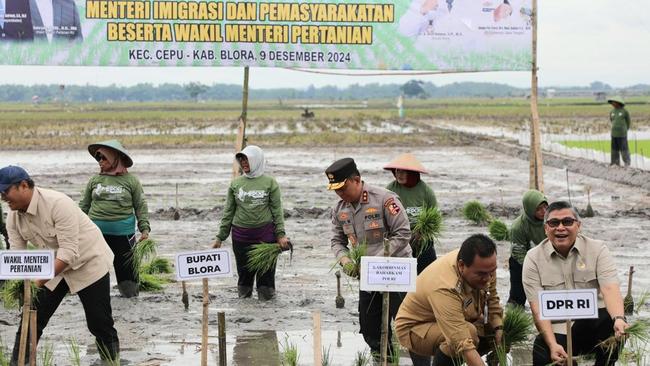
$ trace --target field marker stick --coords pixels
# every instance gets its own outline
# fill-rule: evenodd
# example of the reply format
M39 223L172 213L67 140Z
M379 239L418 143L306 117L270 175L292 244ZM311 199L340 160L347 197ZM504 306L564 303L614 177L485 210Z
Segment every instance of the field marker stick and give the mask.
M537 0L533 0L532 18L532 58L531 91L531 135L530 158L529 166L530 168L529 187L544 192L543 174L542 169L543 165L541 147L541 132L539 124L538 99L537 57Z
M202 280L203 284L203 293L202 332L201 362L201 366L207 366L208 339L208 310L209 300L208 281L207 277Z
M572 337L571 320L569 319L570 320L566 320L567 334L567 350L568 360L567 365L573 365L573 358L572 351L573 353Z
M219 366L227 366L226 341L226 330L225 312L218 312L218 328L219 336L218 334L219 350Z
M27 344L27 340L29 328L29 323L31 306L32 302L31 295L31 280L23 280L24 287L24 291L21 328L20 341L19 346L18 365L24 365L25 363Z
M314 365L322 365L322 351L321 328L321 312L317 310L313 312L313 345Z
M569 203L572 204L571 199L570 187L569 182L569 172L568 167L565 168L566 172L567 190L568 195Z
M38 340L37 339L37 310L29 310L30 318L30 330L31 328L30 337L31 346L30 349L30 366L36 366L37 344Z
M382 295L383 296L382 309L382 317L381 340L380 344L381 348L381 355L380 364L383 366L388 366L388 344L389 340L388 338L389 316L389 298L390 292L384 291ZM389 257L389 248L390 242L385 236L384 241L384 257Z
M244 69L244 76L242 100L242 112L240 116L239 121L237 137L235 143L235 153L239 152L245 147L246 143L246 134L245 134L247 119L247 110L249 85L249 68L247 65ZM236 160L233 164L233 177L237 177L239 174L239 165Z

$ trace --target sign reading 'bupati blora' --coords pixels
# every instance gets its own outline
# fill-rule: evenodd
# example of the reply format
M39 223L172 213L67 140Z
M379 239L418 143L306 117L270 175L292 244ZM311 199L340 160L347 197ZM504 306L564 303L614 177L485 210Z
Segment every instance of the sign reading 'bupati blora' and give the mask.
M50 279L54 277L54 251L29 250L27 251L0 251L0 279Z
M260 0L247 2L230 0L53 0L49 7L42 1L11 1L5 11L0 46L3 53L0 64L22 64L125 66L221 66L244 65L268 67L282 67L456 71L508 70L529 70L531 62L531 30L532 0L440 1L408 0L370 0L362 3L350 0L326 0L317 2Z
M177 274L177 279L181 281L194 279L220 277L231 277L233 276L229 251L224 249L214 249L204 251L177 253L175 259Z

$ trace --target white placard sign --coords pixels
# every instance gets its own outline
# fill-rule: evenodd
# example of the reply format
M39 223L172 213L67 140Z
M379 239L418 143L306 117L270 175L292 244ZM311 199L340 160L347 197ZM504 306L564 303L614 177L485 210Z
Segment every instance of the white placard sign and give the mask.
M416 290L417 265L417 258L411 258L381 257L375 256L365 256L361 258L360 285L361 290L366 291L399 292L412 292Z
M182 281L195 279L219 277L233 277L230 252L225 249L212 249L210 250L191 252L177 253L175 258L177 273L177 280Z
M539 291L538 298L540 309L540 318L544 320L561 320L598 318L598 301L596 289L575 289L571 290Z
M20 251L10 250L8 251L0 251L0 279L50 279L54 277L54 251L48 250L34 250Z

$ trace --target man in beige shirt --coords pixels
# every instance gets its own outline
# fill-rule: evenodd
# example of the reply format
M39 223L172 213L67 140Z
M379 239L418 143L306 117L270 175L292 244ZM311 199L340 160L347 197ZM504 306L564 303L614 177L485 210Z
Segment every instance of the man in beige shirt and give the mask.
M485 365L480 356L492 350L495 342L500 344L502 339L503 310L500 305L496 287L496 271L497 267L496 244L488 237L481 234L475 234L466 239L459 249L440 257L430 265L417 277L416 292L408 293L401 305L395 321L396 333L401 344L410 351L412 361L415 366L431 366L431 355L434 355L434 366L449 366L462 364L461 356L467 365L472 366Z
M596 366L614 365L618 357L617 350L610 354L596 345L614 334L617 338L623 335L628 325L624 316L624 308L615 266L611 255L604 242L588 238L580 233L581 222L578 213L569 202L559 201L549 205L544 218L544 226L547 238L527 253L523 266L523 285L539 334L534 342L533 353L533 365L564 364L568 356L565 350L567 343L565 321L540 320L539 314L538 293L545 290L598 289L598 319L584 319L573 321L572 329L573 350L576 355L590 353L596 353Z
M52 190L35 187L33 181L23 168L15 166L8 166L0 169L0 192L2 200L6 202L11 210L7 219L7 229L12 250L24 250L28 242L41 249L55 250L55 277L50 280L35 280L37 286L43 288L38 293L33 305L37 311L37 339L42 335L43 330L65 296L69 292L78 294L83 305L89 330L95 337L102 358L118 360L119 344L117 332L114 327L110 299L109 269L112 264L113 255L96 225L90 220L68 196ZM20 328L19 326L13 351L12 364L17 362Z

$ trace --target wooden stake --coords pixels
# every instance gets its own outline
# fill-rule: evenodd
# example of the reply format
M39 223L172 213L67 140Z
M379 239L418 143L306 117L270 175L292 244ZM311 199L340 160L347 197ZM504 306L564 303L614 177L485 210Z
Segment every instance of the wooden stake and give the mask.
M632 294L632 281L634 270L634 266L630 266L629 272L628 275L628 284L627 293L624 299L624 314L627 315L632 315L634 311L634 302Z
M189 298L188 293L186 287L186 283L185 281L181 281L182 287L182 302L184 305L185 310L188 310L189 308Z
M209 298L208 283L208 279L205 278L202 280L203 284L203 301L202 334L201 361L201 366L207 366L208 339L208 314Z
M573 358L572 351L573 353L572 336L572 330L571 328L572 324L571 320L567 320L566 322L567 330L567 349L568 361L565 365L572 366L573 364Z
M322 351L321 328L321 315L320 311L313 311L313 345L314 365L322 365Z
M30 310L30 331L31 329L30 336L30 341L31 345L30 350L30 363L29 361L30 366L36 366L37 352L37 310Z
M389 292L385 291L382 295L382 317L381 340L380 346L381 348L381 355L380 362L382 366L388 366L388 344L389 340L388 337L389 317ZM389 247L390 241L386 238L384 238L384 257L389 257Z
M226 341L225 312L218 312L218 328L219 336L218 334L219 350L219 366L226 366L227 362Z
M249 68L247 65L244 69L244 79L242 101L242 112L239 119L238 131L237 138L235 144L235 151L236 153L240 151L245 147L246 143L246 134L245 134L247 119L247 110L249 85ZM235 161L233 164L233 177L237 177L239 174L239 164Z
M27 341L29 329L30 312L31 308L32 301L31 296L31 280L24 280L24 288L22 316L20 340L19 347L18 364L23 365L25 364L27 345Z
M538 100L537 57L537 0L533 0L532 4L533 8L531 17L532 23L532 67L531 90L531 112L532 118L531 123L530 172L529 187L544 192L544 186L542 169L543 165L541 147L541 133L539 123Z

